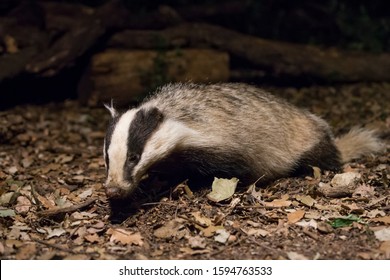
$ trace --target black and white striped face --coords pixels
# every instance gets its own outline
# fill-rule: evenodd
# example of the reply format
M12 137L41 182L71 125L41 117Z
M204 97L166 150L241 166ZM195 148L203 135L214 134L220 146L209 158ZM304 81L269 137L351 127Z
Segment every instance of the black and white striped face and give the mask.
M178 122L164 118L164 115L155 107L144 107L130 110L122 114L117 113L112 107L108 107L113 118L111 123L107 130L106 137L104 143L104 155L107 173L107 177L105 185L106 189L106 193L109 198L124 198L130 195L137 187L142 179L147 176L148 170L153 164L166 157L188 136L190 130Z

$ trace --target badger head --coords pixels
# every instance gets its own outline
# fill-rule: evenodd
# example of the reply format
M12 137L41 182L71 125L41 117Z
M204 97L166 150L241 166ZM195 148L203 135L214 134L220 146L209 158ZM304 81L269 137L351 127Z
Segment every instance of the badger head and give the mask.
M157 108L153 106L143 106L120 113L115 110L112 106L105 106L110 111L112 118L111 122L107 130L104 142L104 156L107 174L105 185L107 197L111 199L121 199L129 197L147 175L151 167L168 156L175 150L179 149L191 133L191 130L180 123L174 120L168 118Z

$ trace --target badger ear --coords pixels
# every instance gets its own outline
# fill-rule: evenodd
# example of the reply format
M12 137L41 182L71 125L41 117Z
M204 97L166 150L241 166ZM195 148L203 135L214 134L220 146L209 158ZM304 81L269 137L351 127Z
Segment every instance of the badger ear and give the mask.
M113 103L113 99L111 99L111 101L110 105L109 105L105 103L104 102L104 107L109 111L113 119L114 118L118 115L118 114L117 110L114 107Z

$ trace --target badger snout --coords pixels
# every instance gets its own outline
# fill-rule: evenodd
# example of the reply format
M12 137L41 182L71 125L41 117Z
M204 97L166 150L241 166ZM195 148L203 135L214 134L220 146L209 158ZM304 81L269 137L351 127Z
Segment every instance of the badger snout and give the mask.
M106 194L109 199L119 199L124 198L128 195L126 191L123 189L118 187L112 186L108 187L106 187Z
M106 194L109 199L123 199L129 196L133 188L131 185L132 184L124 184L126 185L116 183L109 178L105 184L105 190Z

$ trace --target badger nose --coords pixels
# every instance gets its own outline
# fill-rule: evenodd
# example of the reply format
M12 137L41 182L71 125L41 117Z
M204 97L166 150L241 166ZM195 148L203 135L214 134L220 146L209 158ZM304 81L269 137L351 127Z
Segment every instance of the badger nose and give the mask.
M125 195L125 191L122 189L118 187L111 186L106 188L106 194L109 199L116 199L123 198Z
M122 188L114 186L111 186L106 188L106 194L108 199L124 199L128 197L129 196L129 192Z
M104 185L105 189L105 192L108 199L122 199L127 197L128 193L128 188L124 187L123 184L121 184L117 183L114 179L113 181L109 175Z

